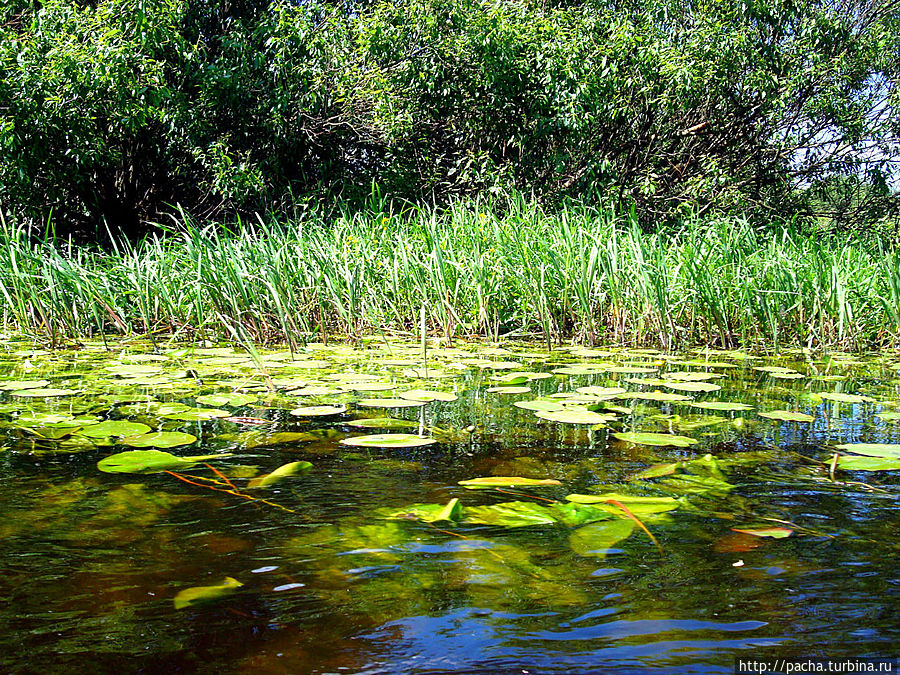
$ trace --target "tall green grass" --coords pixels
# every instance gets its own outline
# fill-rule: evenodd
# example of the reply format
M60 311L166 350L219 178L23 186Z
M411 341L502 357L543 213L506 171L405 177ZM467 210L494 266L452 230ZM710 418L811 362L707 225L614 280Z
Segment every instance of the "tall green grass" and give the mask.
M853 348L896 343L900 334L900 253L773 228L756 228L742 219L695 219L670 232L644 233L631 216L576 205L550 212L525 199L514 199L498 208L476 201L462 201L441 209L407 208L393 211L385 204L327 219L316 216L282 222L243 223L231 230L182 218L165 231L136 243L119 242L111 249L85 248L50 239L31 240L24 229L4 223L0 229L0 320L5 328L46 336L50 340L102 333L201 335L296 343L337 334L352 337L380 331L414 330L424 305L430 328L448 336L533 335L552 344L568 338L588 343L619 342L672 347L700 343L778 347L784 343Z

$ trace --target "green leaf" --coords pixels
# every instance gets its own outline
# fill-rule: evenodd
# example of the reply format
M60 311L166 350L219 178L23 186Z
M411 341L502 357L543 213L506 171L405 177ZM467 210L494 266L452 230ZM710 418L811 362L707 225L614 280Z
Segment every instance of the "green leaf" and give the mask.
M752 528L748 529L730 528L735 532L752 535L758 537L785 538L791 536L794 531L790 529L779 527L766 527L762 528Z
M314 465L307 461L295 461L281 466L265 476L255 478L250 481L247 486L249 488L256 488L267 487L278 482L286 477L295 475L309 470Z
M863 455L882 458L900 458L900 444L855 443L836 445L836 449L847 451L859 455Z
M609 549L613 547L618 542L630 536L635 528L635 523L629 519L616 519L607 521L589 524L575 530L569 535L569 547L577 555L582 556L605 557Z
M599 424L604 424L617 418L615 414L604 414L598 413L582 408L575 408L569 407L562 410L548 411L538 411L534 414L540 418L551 421L567 424L586 424L590 425Z
M781 421L804 422L812 422L815 420L815 416L797 412L782 410L776 410L772 411L762 412L757 413L759 416L770 419Z
M464 524L480 524L511 528L553 524L557 521L557 517L545 507L533 503L517 501L519 502L508 502L487 506L467 507L464 511Z
M198 439L193 435L181 432L155 432L125 437L121 438L121 443L134 447L170 448L195 443Z
M687 405L695 408L722 411L741 411L752 410L753 406L741 403L724 402L716 401L710 402L695 402L687 403Z
M635 444L653 446L663 446L688 447L697 443L697 441L688 437L680 436L671 434L651 433L637 433L628 432L624 433L617 433L611 434L616 438L623 441Z
M242 406L254 402L260 397L254 394L227 393L221 394L212 394L197 396L196 402L204 405L217 406L227 405L235 407Z
M120 420L109 420L84 427L80 433L80 435L92 438L99 438L129 436L144 434L152 431L151 427L145 424Z
M430 390L425 390L418 389L401 392L398 395L400 399L417 402L429 402L436 401L451 402L457 400L458 397L453 393Z
M226 577L221 584L209 586L193 587L185 589L177 593L174 599L174 605L175 609L183 609L198 604L214 601L231 594L244 584L231 577Z
M362 399L358 402L358 406L365 407L394 408L417 407L426 405L426 401L407 400L402 398L379 398L377 399Z
M870 397L859 395L842 393L826 392L819 392L818 396L825 400L828 400L836 402L851 403L876 402L876 399Z
M462 507L458 498L453 498L446 505L438 504L412 504L400 509L382 509L378 511L379 515L384 518L400 520L418 520L429 523L446 522L455 522L460 519L462 512Z
M482 489L498 487L522 488L527 487L554 486L563 485L560 481L553 479L533 479L517 477L482 477L459 481L458 484L470 489Z
M407 420L385 417L378 418L365 418L349 421L345 423L349 426L364 428L401 429L405 428L408 429L418 428L418 423Z
M602 508L620 517L624 516L622 510L610 502L615 501L620 503L637 516L670 511L679 508L680 503L677 499L670 497L634 496L615 493L606 493L598 495L571 494L566 497L567 501L583 504L604 504Z
M434 439L411 434L376 434L342 439L340 443L347 446L360 447L389 448L408 448L426 446L438 442Z
M230 454L217 454L197 456L179 457L166 452L154 450L141 450L139 451L128 451L112 455L101 460L97 464L99 470L109 473L156 473L166 471L176 471L190 468L203 461L231 456Z
M346 406L340 405L322 405L318 406L306 406L290 410L289 414L300 417L312 417L337 415L346 412Z
M900 459L876 457L868 457L846 456L847 455L838 457L837 467L841 469L853 471L896 471L900 470Z

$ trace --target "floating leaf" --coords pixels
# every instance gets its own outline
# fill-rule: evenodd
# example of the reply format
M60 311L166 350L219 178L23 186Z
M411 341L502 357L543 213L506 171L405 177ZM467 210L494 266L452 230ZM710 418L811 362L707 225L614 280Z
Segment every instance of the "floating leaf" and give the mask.
M344 393L341 389L321 386L310 386L285 392L287 395L296 396L325 396Z
M458 397L453 393L440 391L416 389L398 393L399 398L410 401L419 402L427 402L438 401L451 402L457 400Z
M125 437L121 438L121 443L134 447L170 448L185 445L191 444L197 441L197 438L193 435L181 432L155 432L138 435Z
M621 510L614 504L609 503L614 501L622 504L635 514L642 515L665 512L676 509L681 505L677 499L670 497L638 496L626 495L615 493L606 493L598 495L570 494L565 498L569 501L580 504L604 504L611 513L622 514Z
M573 375L591 375L604 373L608 371L608 366L600 365L583 364L557 368L552 371L554 374Z
M615 397L628 392L625 388L617 387L586 386L575 389L578 393L583 394L600 397Z
M321 440L319 436L311 432L284 432L262 433L258 431L240 435L245 439L245 447L249 449L260 447L265 447L283 444L305 442Z
M656 484L657 487L669 491L685 494L725 494L732 490L735 486L722 479L712 476L703 476L683 474L666 479Z
M242 406L256 401L260 396L252 394L230 393L224 393L222 394L212 394L197 396L195 400L199 403L206 405L216 406L227 405L235 407Z
M687 382L673 381L662 385L674 390L692 392L711 392L720 390L722 386L707 382Z
M74 395L80 393L78 390L55 388L33 388L31 389L19 390L10 392L12 396L36 398L45 398L62 397Z
M601 414L582 408L572 408L570 407L562 410L550 411L538 411L534 414L540 418L556 422L567 424L586 424L590 425L599 424L604 424L617 418L614 414Z
M306 406L290 410L289 414L300 417L307 417L328 416L341 414L347 411L346 406L340 405L320 405L318 406Z
M533 479L517 477L506 477L494 476L492 477L483 477L459 481L458 484L470 489L479 489L499 487L512 487L517 488L541 486L558 486L563 484L559 481L554 479Z
M420 520L427 523L446 522L454 522L460 519L462 512L462 507L458 498L453 498L446 505L438 504L412 504L400 509L383 509L378 512L383 518L402 520Z
M425 405L426 401L418 401L399 398L378 398L376 399L363 399L358 402L358 406L367 407L390 408L420 407Z
M876 415L876 417L885 421L895 422L900 420L900 412L881 412Z
M863 456L840 456L837 463L837 467L841 469L853 471L900 471L900 458L865 457Z
M537 411L543 411L547 412L552 411L558 411L565 410L566 406L558 402L550 400L534 400L530 401L517 401L512 404L515 406L526 410Z
M217 418L224 418L228 417L232 414L228 410L209 408L196 408L180 412L162 415L164 419L183 421L204 421Z
M849 403L853 404L853 403L876 402L876 399L866 396L852 394L829 392L819 392L818 396L825 400L828 400L836 402Z
M32 380L30 381L0 381L0 391L15 391L32 389L43 388L50 384L50 381L44 380Z
M632 366L613 366L606 369L608 373L635 374L648 374L657 372L656 368Z
M779 527L767 527L763 528L753 528L749 529L731 528L734 532L746 534L758 537L785 538L791 536L794 531L790 529Z
M718 379L724 377L723 375L716 373L690 372L686 371L672 371L663 374L663 378L672 380L676 380L690 382L704 381L712 379Z
M503 395L525 394L531 392L530 387L518 386L499 386L486 389L486 393L495 393Z
M128 451L112 455L99 461L97 465L101 471L109 473L156 473L166 471L176 471L190 468L203 461L231 456L227 454L218 454L184 457L179 457L166 452L155 450L141 450L139 451Z
M498 382L508 385L519 385L529 381L529 377L527 375L520 373L509 373L498 376L493 376L489 378L491 381Z
M636 399L657 401L664 402L672 402L689 401L693 400L690 396L668 392L663 392L653 391L651 392L629 392L620 396L623 399Z
M342 384L338 387L343 391L372 392L389 391L394 389L398 386L392 383L376 382L350 382L352 383Z
M405 428L409 429L414 428L418 428L418 423L407 420L385 417L377 418L364 418L345 422L349 426L367 428L400 429Z
M844 450L859 455L884 458L900 458L900 444L886 444L864 443L852 443L850 444L843 444L835 446L838 450Z
M687 405L695 408L720 411L741 411L752 410L753 406L741 403L714 401L708 402L695 402L687 403Z
M175 609L183 609L198 604L214 601L222 598L232 593L244 584L231 577L226 577L224 581L218 585L195 587L185 589L177 593L174 599L174 605Z
M145 424L120 420L109 420L83 427L80 435L92 438L99 438L129 436L144 434L152 431L151 427Z
M608 551L618 542L630 536L635 528L635 523L629 519L616 519L587 525L573 531L569 537L569 547L576 555L583 556L605 557Z
M653 446L663 446L686 447L697 443L697 441L688 437L670 434L658 433L640 433L624 432L622 433L614 433L613 436L618 439L627 442L635 444Z
M341 440L340 443L347 446L358 447L389 448L408 448L426 446L438 442L434 439L410 434L377 434L371 435L354 437Z
M267 487L278 482L284 478L290 476L309 470L313 466L312 463L305 461L295 461L281 466L276 469L267 475L252 479L246 487L253 488Z
M758 415L765 418L781 421L802 422L812 422L815 420L814 416L802 413L782 410L773 410L775 411L759 412Z

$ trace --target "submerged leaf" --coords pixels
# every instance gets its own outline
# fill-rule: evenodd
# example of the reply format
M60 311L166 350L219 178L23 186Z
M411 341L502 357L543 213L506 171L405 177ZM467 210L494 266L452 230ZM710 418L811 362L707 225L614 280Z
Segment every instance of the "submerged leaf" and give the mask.
M309 470L313 466L312 463L305 461L296 461L281 466L270 473L264 476L252 479L247 486L249 488L267 487L278 482L284 478L290 476Z
M456 522L461 518L462 508L459 498L453 498L446 505L438 504L411 504L400 509L382 509L377 512L384 518L402 520L420 520L427 523L448 522Z
M174 599L174 605L175 609L181 609L198 604L213 601L221 598L232 593L244 584L231 577L226 577L224 581L218 585L195 587L185 589L177 593Z
M481 524L512 528L540 525L554 524L558 519L547 508L530 502L506 502L488 506L466 507L465 512L464 524Z
M576 555L585 556L605 557L607 553L615 544L631 535L636 525L631 519L617 519L586 525L572 532L569 537L569 546Z

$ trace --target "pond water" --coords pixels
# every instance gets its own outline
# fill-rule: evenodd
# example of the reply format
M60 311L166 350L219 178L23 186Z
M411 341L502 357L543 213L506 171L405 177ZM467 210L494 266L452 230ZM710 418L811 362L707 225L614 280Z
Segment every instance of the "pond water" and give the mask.
M379 337L353 345L311 344L299 351L263 350L251 355L229 347L85 342L72 349L46 351L16 337L0 341L0 589L0 669L6 672L399 673L731 673L735 657L896 656L900 637L900 569L897 565L900 483L900 355L785 352L776 356L701 349L675 355L646 350L562 348L549 353L530 344L428 346Z

